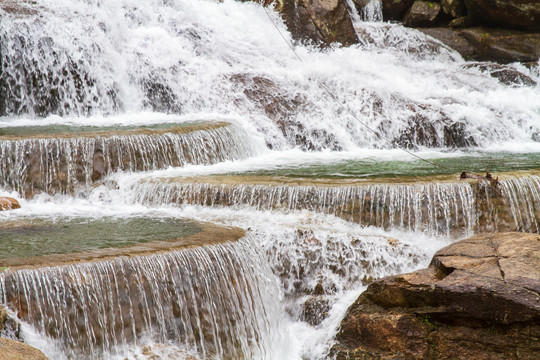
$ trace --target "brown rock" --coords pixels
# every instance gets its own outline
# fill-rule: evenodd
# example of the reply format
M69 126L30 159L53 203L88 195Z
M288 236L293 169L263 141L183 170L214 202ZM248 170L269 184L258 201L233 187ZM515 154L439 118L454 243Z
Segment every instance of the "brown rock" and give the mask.
M0 197L0 211L10 210L15 209L21 208L20 204L19 203L16 199L9 197Z
M419 28L418 30L440 41L451 48L458 52L463 58L468 59L474 59L478 57L478 52L473 45L468 42L464 37L460 36L460 32L449 28L438 27L436 28Z
M456 18L466 15L466 10L465 5L463 0L442 0L440 1L442 9L444 13L453 17Z
M540 357L540 236L532 234L504 233L491 235L481 235L452 244L436 253L429 268L412 273L385 278L371 284L349 309L342 323L333 352L337 359L423 359L427 358L452 359L535 359Z
M483 28L472 28L461 31L460 35L473 45L478 53L477 59L493 61L500 63L521 62L537 61L540 56L540 33L529 33L517 31Z
M329 300L322 296L314 296L307 299L304 303L302 307L302 313L300 319L304 321L313 326L319 325L324 319L328 317L328 313L330 309L330 305Z
M294 39L298 41L307 42L311 42L327 46L333 43L339 43L344 46L348 46L359 42L348 12L344 2L340 0L284 0L280 1L274 0L274 7L279 11Z
M471 18L467 16L462 16L464 17L459 17L449 22L449 24L450 28L457 29L467 28L472 26L472 20Z
M487 62L483 63L471 63L464 65L464 68L476 68L489 75L497 79L502 83L507 85L530 86L536 86L537 82L533 79L527 75L507 65L502 65Z
M21 342L12 339L0 338L0 358L3 360L49 360L41 351Z
M386 21L391 20L401 20L406 12L413 4L414 0L382 0L383 19Z
M470 16L477 22L488 26L508 28L512 28L530 30L540 30L540 2L537 0L464 0Z
M412 6L406 14L403 21L404 26L411 27L428 27L434 25L438 17L441 10L441 6L439 3L428 1L415 1Z
M530 33L514 30L506 30L479 27L461 30L445 28L425 28L417 29L435 38L457 51L466 59L470 59L484 61L491 61L503 64L514 62L521 62L525 63L529 62L535 64L540 56L540 33Z

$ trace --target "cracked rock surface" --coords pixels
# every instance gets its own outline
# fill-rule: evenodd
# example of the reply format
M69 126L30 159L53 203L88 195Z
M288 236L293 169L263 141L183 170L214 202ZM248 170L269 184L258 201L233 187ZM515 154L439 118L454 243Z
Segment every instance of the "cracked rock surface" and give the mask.
M427 358L448 359L540 359L540 235L518 233L483 234L457 242L437 252L428 268L407 274L384 278L371 284L349 309L342 323L333 352L337 359L423 359Z

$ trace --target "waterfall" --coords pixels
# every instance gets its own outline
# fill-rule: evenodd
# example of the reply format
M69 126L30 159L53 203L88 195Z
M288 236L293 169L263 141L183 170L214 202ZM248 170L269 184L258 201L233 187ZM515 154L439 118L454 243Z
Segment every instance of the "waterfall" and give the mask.
M510 231L540 232L540 184L537 155L540 151L539 70L512 63L507 67L529 80L507 84L490 75L489 66L471 63L443 44L414 29L382 21L381 0L354 1L365 3L359 15L352 0L346 0L360 42L353 46L323 48L295 43L280 14L255 2L191 0L0 0L0 196L18 197L22 208L0 212L0 228L7 232L24 223L37 222L63 224L59 219L132 218L179 218L241 228L247 235L238 241L182 250L171 250L45 267L0 269L0 304L21 323L23 340L43 350L50 359L130 360L171 359L326 359L341 319L358 294L374 279L427 266L433 254L444 245L474 233ZM499 184L478 179L446 182L439 175L487 170L510 172ZM62 243L74 237L87 244L84 234L73 229L55 245L69 251ZM141 227L152 235L164 229L157 225ZM36 246L46 247L47 239L36 236ZM429 159L426 163L411 161L411 156ZM387 183L376 174L395 178ZM55 127L71 131L51 133ZM294 45L295 57L285 42Z
M478 145L487 146L510 141L532 143L540 132L540 115L529 104L540 103L540 93L533 87L521 86L509 87L477 69L464 67L464 62L457 54L417 31L390 24L366 23L358 30L362 45L319 52L298 45L296 50L304 62L297 61L259 4L234 2L138 0L103 1L87 0L39 0L34 3L23 3L8 11L1 6L0 41L1 64L0 83L0 115L8 116L7 122L17 122L15 115L27 117L115 115L119 113L149 111L179 114L212 114L235 115L253 135L263 137L268 147L277 150L299 147L306 150L411 147L420 146L450 148ZM292 39L279 15L271 14L286 39ZM345 114L341 105L330 97L320 82L358 118ZM366 131L363 122L387 138L387 142ZM376 8L378 1L371 1L366 9Z
M131 258L120 258L110 261L0 273L0 298L7 307L17 311L19 318L33 325L41 334L54 340L57 354L64 354L70 359L90 358L95 359L107 358L146 341L177 344L198 357L207 359L269 358L271 341L279 341L278 331L280 318L279 291L268 267L248 238L238 242Z
M223 207L234 207L247 206L260 210L306 210L334 215L363 225L380 227L386 229L400 229L455 236L461 236L481 231L503 231L520 230L536 232L538 213L540 206L538 199L540 188L538 175L501 181L502 194L495 193L491 187L484 183L470 184L466 182L457 183L399 184L381 184L350 186L333 186L263 185L235 184L193 183L187 181L170 182L164 181L144 181L136 184L128 191L136 201L148 204L176 203Z
M188 164L211 164L228 160L242 159L254 154L255 149L251 141L245 141L246 133L240 128L228 124L218 123L214 125L199 125L200 130L183 131L182 127L149 134L143 129L138 133L122 135L99 133L93 137L83 137L48 138L3 140L0 136L0 186L8 189L12 189L29 197L40 192L65 194L88 190L97 181L102 180L104 176L115 171L147 171Z
M361 10L361 18L363 21L374 22L380 22L383 20L382 7L382 0L370 0Z

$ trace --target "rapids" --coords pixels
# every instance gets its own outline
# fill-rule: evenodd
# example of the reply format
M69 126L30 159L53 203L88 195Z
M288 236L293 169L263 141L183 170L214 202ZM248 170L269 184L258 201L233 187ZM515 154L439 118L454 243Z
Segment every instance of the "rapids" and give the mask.
M139 219L153 223L178 218L243 228L247 234L238 241L179 250L43 268L8 269L0 263L0 302L21 324L20 336L52 359L274 359L328 359L334 335L348 307L373 279L425 267L439 247L480 231L540 231L540 85L503 83L438 42L417 31L381 21L381 2L372 0L358 15L351 0L347 2L360 43L347 48L321 48L295 42L278 14L253 2L198 0L0 0L0 195L20 198L21 209L0 213L0 226L35 221L61 224ZM483 181L458 181L461 171L481 173L489 170L502 176L498 185ZM540 84L540 69L511 63L511 67ZM167 132L202 122L205 128ZM279 32L293 46L301 61L290 50ZM72 242L85 243L84 233ZM45 246L36 239L32 246Z

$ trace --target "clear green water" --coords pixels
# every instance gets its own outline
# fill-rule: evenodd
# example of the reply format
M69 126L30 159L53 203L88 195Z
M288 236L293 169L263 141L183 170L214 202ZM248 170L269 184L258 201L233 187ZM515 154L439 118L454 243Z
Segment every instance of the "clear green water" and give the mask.
M347 178L414 177L455 174L464 172L483 174L488 171L494 174L498 172L527 170L540 169L540 153L530 153L526 154L502 153L488 153L465 156L432 159L428 160L436 164L436 166L421 160L411 161L352 160L348 160L330 164L324 164L290 167L285 167L269 170L261 170L241 173L245 175L297 177L312 178Z
M160 241L175 239L192 235L202 231L200 224L185 219L171 218L163 218L157 219L137 217L137 218L72 219L63 219L53 222L46 220L19 221L12 224L0 224L0 259L48 255L53 254L61 254L113 247L121 247L143 242Z
M186 122L182 123L162 123L149 125L133 126L123 126L119 125L115 126L86 126L64 125L58 124L54 125L36 126L5 127L0 128L0 136L22 136L49 135L63 133L88 133L114 131L121 131L141 129L156 130L167 129L172 128L185 127L202 124L202 122Z

